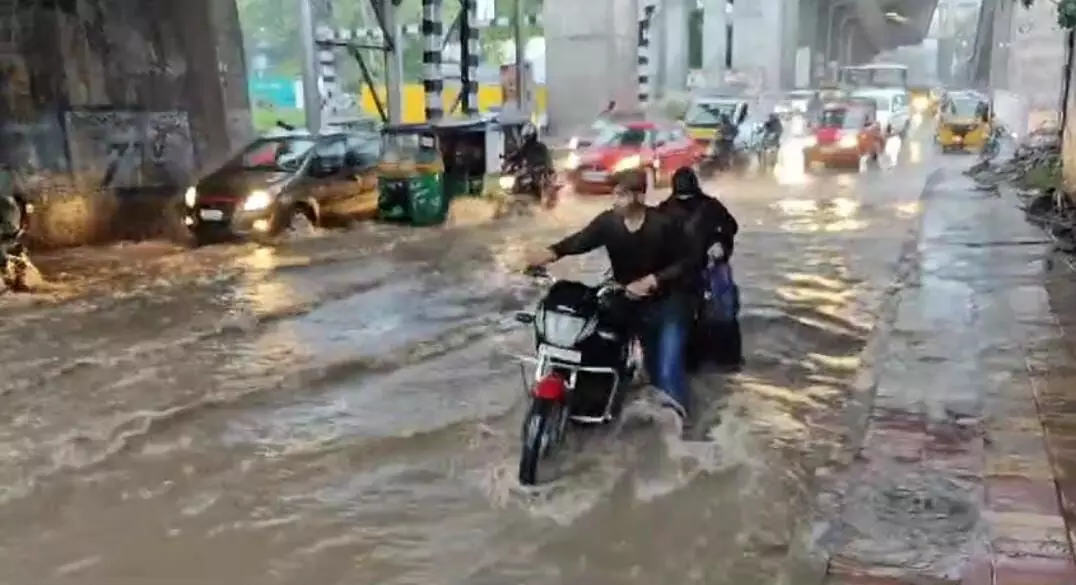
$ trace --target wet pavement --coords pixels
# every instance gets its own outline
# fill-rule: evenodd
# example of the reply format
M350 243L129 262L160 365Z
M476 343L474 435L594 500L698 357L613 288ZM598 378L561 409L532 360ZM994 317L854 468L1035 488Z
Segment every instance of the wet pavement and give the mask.
M1076 317L1072 294L1059 304L1060 292L1073 290L1071 270L1051 260L1051 247L1040 232L1025 222L1014 201L974 190L971 182L958 174L943 173L925 195L919 243L905 259L904 283L891 302L893 322L879 329L876 375L859 389L869 418L864 437L850 437L854 457L827 474L822 516L831 516L816 527L817 547L827 550L829 584L1072 585L1076 580L1070 538L1059 502L1059 486L1071 502L1076 432L1072 377L1073 355L1060 324Z
M920 193L942 170L966 166L967 158L932 157L929 145L912 140L894 167L806 178L792 161L776 176L721 180L714 187L742 222L734 266L743 291L746 368L740 375L703 375L694 383L700 404L696 428L686 441L670 435L644 411L615 427L576 437L557 479L536 490L522 490L514 480L524 399L518 368L507 354L526 351L529 339L510 317L541 292L513 270L527 246L553 241L609 205L603 198L569 199L552 214L430 230L367 225L269 249L237 244L189 251L158 243L69 252L40 262L53 287L44 296L0 299L0 583L5 585L162 583L401 584L609 584L651 582L768 585L789 565L790 548L816 488L816 471L843 452L846 413L857 408L861 355L879 311L884 313L919 219ZM561 262L554 272L597 281L606 262L598 255ZM962 286L935 293L939 320L959 315ZM894 491L893 514L914 503ZM944 427L960 438L959 416Z

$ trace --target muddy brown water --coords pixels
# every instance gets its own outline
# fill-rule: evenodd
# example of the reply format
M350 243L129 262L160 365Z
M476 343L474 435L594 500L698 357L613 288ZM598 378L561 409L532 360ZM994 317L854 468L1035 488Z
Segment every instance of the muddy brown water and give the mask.
M551 242L607 206L604 198L571 198L552 214L422 231L372 224L267 249L245 244L189 250L154 243L72 251L40 260L53 288L33 299L7 297L0 301L0 579L4 585L157 583L463 584L769 583L782 561L814 467L832 450L837 431L815 423L840 407L882 294L890 283L902 244L917 218L917 197L929 173L943 163L907 144L901 166L851 175L752 177L713 184L742 223L735 265L744 300L743 327L748 364L740 375L703 375L694 382L701 407L689 441L675 437L661 416L633 406L621 424L574 437L550 484L526 491L514 482L524 397L518 367L508 354L525 352L530 339L510 316L536 299L540 288L512 270L528 246ZM556 274L596 281L605 266L597 254L559 263Z

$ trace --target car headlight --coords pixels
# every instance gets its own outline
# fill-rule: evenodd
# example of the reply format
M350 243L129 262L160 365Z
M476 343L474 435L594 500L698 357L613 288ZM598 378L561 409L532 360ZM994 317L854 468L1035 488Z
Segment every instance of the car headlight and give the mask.
M571 153L567 158L565 163L565 167L569 170L573 170L578 169L581 163L580 157L576 153Z
M259 211L267 208L273 203L273 197L268 191L262 190L255 190L250 193L244 201L242 208L243 211Z
M638 155L631 155L621 160L613 167L612 171L615 173L623 172L637 168L641 165L641 157Z
M858 146L858 137L854 135L848 135L844 136L839 140L838 145L843 148L850 148Z
M515 185L516 179L512 176L503 176L498 179L499 187L503 190L508 190L512 189Z
M186 191L184 195L184 199L185 203L188 207L195 207L197 200L197 191L195 187L191 185Z

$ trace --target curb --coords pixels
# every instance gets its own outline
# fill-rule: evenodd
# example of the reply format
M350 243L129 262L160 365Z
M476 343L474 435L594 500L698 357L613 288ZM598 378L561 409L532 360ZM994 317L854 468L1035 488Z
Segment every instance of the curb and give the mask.
M850 486L842 474L852 463L864 442L868 429L881 371L881 361L888 346L901 302L901 293L908 283L917 280L921 260L919 245L923 227L923 214L921 212L902 245L896 274L885 292L872 329L860 355L860 365L853 380L847 402L833 422L846 430L842 450L827 464L815 469L814 502L806 515L792 530L793 538L785 563L774 585L824 585L830 572L832 556L831 548L839 534L844 503L840 496ZM924 202L944 177L944 170L935 170L927 179L917 201Z

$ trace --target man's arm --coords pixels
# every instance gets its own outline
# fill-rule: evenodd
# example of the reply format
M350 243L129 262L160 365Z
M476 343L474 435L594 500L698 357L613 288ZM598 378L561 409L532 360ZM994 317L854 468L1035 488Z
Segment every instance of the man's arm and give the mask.
M557 258L568 256L584 254L603 246L608 232L606 228L608 222L612 217L609 211L600 214L596 217L586 226L579 231L550 246L550 250Z

